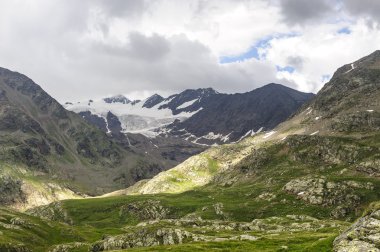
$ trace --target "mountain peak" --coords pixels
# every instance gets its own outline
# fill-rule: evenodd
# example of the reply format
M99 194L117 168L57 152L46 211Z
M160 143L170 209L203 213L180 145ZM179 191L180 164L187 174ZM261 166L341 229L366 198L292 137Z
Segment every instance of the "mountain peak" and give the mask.
M199 88L194 91L196 91L203 95L210 95L217 94L219 93L212 88L210 87L208 88Z
M107 103L120 103L127 104L131 102L132 101L123 95L119 94L120 95L117 95L109 97L102 99Z
M329 118L334 118L335 122L333 128L337 128L346 130L349 128L359 130L370 129L374 128L372 122L377 121L376 114L367 114L378 110L379 106L378 100L380 96L380 52L379 50L354 62L340 67L334 74L333 78L328 82L324 86L318 93L310 107L313 108L314 112L318 111L318 117ZM365 120L361 119L364 116L369 116Z
M294 98L296 100L304 100L305 97L311 98L316 94L311 93L307 93L301 92L281 84L274 83L270 83L254 90L249 92L250 93L254 93L258 91L260 91L262 95L272 95L276 93L278 94L281 93L285 93L290 96Z
M332 78L333 79L337 78L341 76L349 74L351 75L355 73L359 70L367 69L374 70L380 70L380 50L377 50L372 53L356 61L349 64L344 65L341 67L337 69Z
M281 84L274 83L271 83L267 84L261 87L262 88L276 88L283 87L287 88L287 87Z
M364 57L353 63L355 67L359 67L360 66L373 69L380 69L380 50L377 50L367 56Z
M375 50L374 52L363 58L380 58L380 50Z
M193 99L198 98L207 97L212 95L219 94L219 93L212 88L200 88L196 89L187 89L180 93L174 96L181 97L193 97Z
M151 108L164 100L165 99L161 96L157 94L153 94L153 95L146 99L142 107L149 108Z

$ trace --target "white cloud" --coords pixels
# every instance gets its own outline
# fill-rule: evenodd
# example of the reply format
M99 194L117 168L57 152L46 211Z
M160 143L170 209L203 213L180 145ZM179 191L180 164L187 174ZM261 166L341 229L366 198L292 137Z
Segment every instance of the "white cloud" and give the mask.
M355 1L344 0L313 2L297 0L135 0L66 0L2 0L0 4L0 66L8 68L27 74L60 101L94 98L112 94L122 93L141 98L155 92L167 94L188 88L211 87L223 92L244 92L271 82L277 82L306 91L317 91L323 83L322 76L331 75L337 67L366 55L378 48L380 34L375 9L380 6L373 1L365 0L358 10ZM269 46L258 51L265 57L220 65L219 59L224 56L236 56L243 54L259 41L272 36ZM277 66L293 66L296 70L292 73L275 70ZM347 27L351 34L340 34L336 31ZM296 36L274 36L279 34L296 34Z
M284 21L291 24L295 24L302 25L306 22L312 22L328 16L334 9L333 1L329 2L325 0L310 1L300 0L280 0L281 7L282 13L284 17Z
M334 72L338 67L356 60L378 49L380 44L380 34L378 30L370 28L363 19L359 19L355 24L342 23L332 24L327 24L311 27L303 31L302 35L296 37L276 39L271 42L271 47L267 52L267 60L282 66L292 65L291 59L295 57L301 61L302 65L293 65L296 69L293 73L283 72L278 74L278 78L283 78L291 82L295 82L300 90L317 92L321 88L325 81L323 76L328 75L332 76ZM351 34L341 34L337 33L338 29L350 25Z

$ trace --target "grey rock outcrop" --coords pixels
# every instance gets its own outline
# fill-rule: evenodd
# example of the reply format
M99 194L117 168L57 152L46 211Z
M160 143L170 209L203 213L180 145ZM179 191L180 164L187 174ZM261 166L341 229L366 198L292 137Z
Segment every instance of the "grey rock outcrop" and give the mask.
M25 202L26 198L25 194L22 190L22 181L18 179L13 178L9 176L0 176L0 203L1 205L5 205Z
M347 230L335 239L334 244L334 251L339 252L369 252L367 251L376 252L380 252L380 210L377 210L368 215L361 218L356 222Z
M54 246L49 252L66 252L77 251L79 249L88 247L89 245L85 243L77 242L73 242L75 243L66 244L62 244Z
M130 215L140 220L158 220L166 218L169 213L169 210L161 205L161 202L156 200L148 200L144 201L136 202L125 205L120 208L119 215L122 219Z
M380 159L378 158L379 159L375 159L364 161L357 165L356 168L357 171L365 173L371 176L378 177L380 177Z
M299 199L311 204L327 206L336 206L335 210L332 211L331 215L335 218L345 217L351 211L360 203L360 196L356 194L355 190L360 189L373 190L374 188L373 184L369 183L361 183L354 181L335 182L329 181L324 177L308 177L295 179L290 181L284 186L283 190L291 194L296 195Z
M33 216L37 216L41 218L53 221L57 221L64 222L68 224L73 224L72 220L69 216L66 210L62 207L62 203L58 201L59 202L54 202L49 205L33 208L27 211L27 213Z
M165 228L155 230L143 229L136 232L105 238L104 240L97 242L91 246L90 251L94 252L101 251L111 250L132 248L137 247L146 247L160 245L168 245L181 244L187 242L193 241L193 234L187 231L179 229Z

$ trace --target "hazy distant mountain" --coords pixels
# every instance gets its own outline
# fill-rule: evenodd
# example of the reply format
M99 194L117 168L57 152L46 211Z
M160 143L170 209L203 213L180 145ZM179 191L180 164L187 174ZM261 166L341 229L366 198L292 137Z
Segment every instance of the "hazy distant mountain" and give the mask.
M278 84L269 84L249 92L241 94L217 94L206 101L202 103L202 108L199 112L182 122L178 121L168 126L171 134L178 135L198 143L204 143L208 144L234 142L261 131L266 131L272 129L280 123L284 121L295 112L306 102L311 99L314 95L310 93L303 93Z
M104 98L103 100L107 103L120 103L127 104L133 102L124 96L122 95L116 95L116 96Z
M82 116L67 110L30 79L24 75L0 67L0 200L1 204L21 208L44 203L59 199L78 197L84 193L96 195L132 184L141 179L151 177L161 171L172 167L192 155L199 153L204 149L179 139L175 141L148 141L138 136L131 136L126 139L120 136L117 140L104 132L112 131L116 132L122 129L118 118L111 113L107 113L105 122L101 117L86 111ZM103 100L104 104L120 104L127 105L131 103L124 97L119 96L111 99ZM90 105L96 103L90 100L85 103ZM133 146L126 143L131 142Z
M263 130L270 130L293 114L303 104L314 96L313 94L300 92L278 84L269 84L261 88L242 94L221 94L210 88L204 89L189 89L177 94L164 98L156 94L138 103L125 102L131 100L119 96L91 102L66 103L66 108L81 114L87 120L106 132L141 133L148 137L163 136L167 137L178 136L193 143L210 145L237 141ZM112 130L106 127L113 123L108 121L109 113L117 117L121 128Z

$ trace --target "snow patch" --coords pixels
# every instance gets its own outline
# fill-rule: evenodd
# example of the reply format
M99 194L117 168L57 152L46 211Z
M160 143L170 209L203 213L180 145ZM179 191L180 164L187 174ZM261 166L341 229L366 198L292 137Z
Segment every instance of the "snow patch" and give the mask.
M242 140L248 136L251 135L251 137L253 133L254 135L254 131L252 129L247 132L241 137L240 138L237 142L241 141Z
M190 106L195 103L198 99L199 98L189 101L185 102L181 105L177 107L177 110L180 109L186 108Z
M189 141L192 139L194 140L190 141L195 144L201 145L204 146L211 146L208 144L199 143L198 141L202 139L212 140L216 140L219 139L223 142L225 143L225 142L229 141L229 138L233 131L228 134L224 136L224 135L220 133L216 134L214 132L210 132L206 135L199 137L196 136L192 134L185 129L181 129L177 131L183 132L185 133L181 136L186 140ZM217 144L217 143L212 144L214 145Z
M311 136L315 135L319 133L319 131L316 131L310 134L310 136Z
M130 140L127 133L126 135L125 133L125 135L127 139L129 147L130 146L132 146Z
M174 95L173 97L169 98L166 99L152 107L152 108L156 108L157 109L162 106L165 105L166 105L172 101L175 97Z
M311 107L308 107L305 112L306 112L306 115L308 115L313 111Z
M151 138L157 136L156 129L167 125L173 122L177 119L183 121L203 109L202 107L196 111L190 112L182 112L176 115L168 108L163 109L159 109L159 107L175 98L173 97L151 108L142 107L144 102L137 103L133 105L130 103L126 104L122 103L107 103L102 99L91 102L91 104L86 101L73 104L65 104L65 108L76 113L88 111L95 115L97 115L106 118L108 112L110 112L117 116L121 124L122 130L125 134L126 132L135 133L140 133ZM107 125L107 132L110 133L107 120L105 118Z
M374 112L374 110L367 110L367 112L371 112L370 113Z
M213 140L218 139L223 137L223 135L221 134L216 134L213 132L209 132L207 135L203 136L202 137L206 139Z
M234 143L240 142L240 141L249 136L253 136L259 133L263 130L263 127L262 127L257 131L256 132L252 129L248 131L241 137L235 142ZM231 131L230 135L232 133Z
M263 136L263 139L267 139L268 138L277 132L275 131L271 131L267 133Z
M242 139L250 135L252 135L252 134L254 131L252 129L248 131L240 138Z
M351 65L351 69L345 72L344 74L346 74L350 72L356 68L353 62Z
M111 130L110 132L108 121L106 117L103 117L103 118L105 121L106 125L107 133L111 133Z
M230 135L234 132L233 131L231 132L225 136L224 135L221 139L224 143L230 140L229 139Z
M255 133L257 134L261 132L264 128L262 127Z

